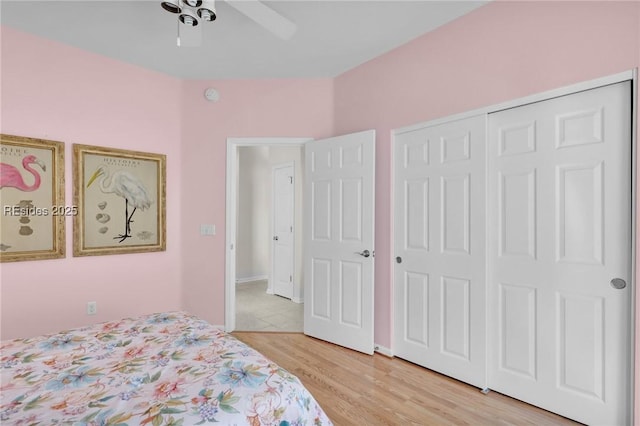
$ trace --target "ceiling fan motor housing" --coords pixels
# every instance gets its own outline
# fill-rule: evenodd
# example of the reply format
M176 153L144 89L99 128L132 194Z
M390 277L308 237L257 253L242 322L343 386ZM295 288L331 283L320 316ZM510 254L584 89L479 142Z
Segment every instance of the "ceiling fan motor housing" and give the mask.
M184 24L190 26L197 26L199 22L198 18L204 21L210 22L217 18L215 10L214 0L164 0L161 4L162 8L171 13L179 14L179 20Z

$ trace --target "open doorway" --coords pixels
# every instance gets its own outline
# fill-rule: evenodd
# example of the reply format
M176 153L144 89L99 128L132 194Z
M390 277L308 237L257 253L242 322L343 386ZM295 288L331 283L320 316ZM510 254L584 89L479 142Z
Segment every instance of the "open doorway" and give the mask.
M304 143L309 139L273 138L234 139L228 140L227 161L227 245L225 313L225 328L229 331L303 331L303 306L304 292L302 270L302 196L304 169ZM281 194L284 181L292 186L290 198ZM292 217L289 221L278 220L278 214ZM291 284L287 291L282 290L287 282Z

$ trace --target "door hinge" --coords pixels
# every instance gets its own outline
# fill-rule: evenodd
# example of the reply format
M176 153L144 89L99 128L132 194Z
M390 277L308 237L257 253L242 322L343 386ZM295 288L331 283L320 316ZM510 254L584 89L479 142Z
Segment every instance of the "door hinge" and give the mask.
M291 176L289 176L290 182L290 184L293 184L293 177Z
M292 275L290 275L290 282L292 282Z

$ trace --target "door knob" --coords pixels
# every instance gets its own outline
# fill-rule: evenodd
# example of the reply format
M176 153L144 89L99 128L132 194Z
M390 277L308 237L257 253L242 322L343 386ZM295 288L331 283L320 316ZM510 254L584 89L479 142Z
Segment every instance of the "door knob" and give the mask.
M361 252L356 252L356 254L358 254L366 258L369 257L370 257L371 254L369 250L365 250Z
M620 278L613 278L610 283L613 288L618 290L623 289L626 287L626 281Z
M274 241L278 241L279 240L278 236L274 236L273 239Z
M399 256L397 256L396 259L396 261L398 264L402 263L402 258Z

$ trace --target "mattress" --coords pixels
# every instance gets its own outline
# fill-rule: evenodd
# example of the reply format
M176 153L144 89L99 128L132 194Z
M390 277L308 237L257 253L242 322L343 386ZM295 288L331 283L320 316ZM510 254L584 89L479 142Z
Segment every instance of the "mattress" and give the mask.
M169 312L119 320L33 338L9 340L0 343L1 370L0 395L0 420L3 424L128 425L196 425L214 423L225 425L332 425L331 421L299 379L235 338L198 318L182 312Z

